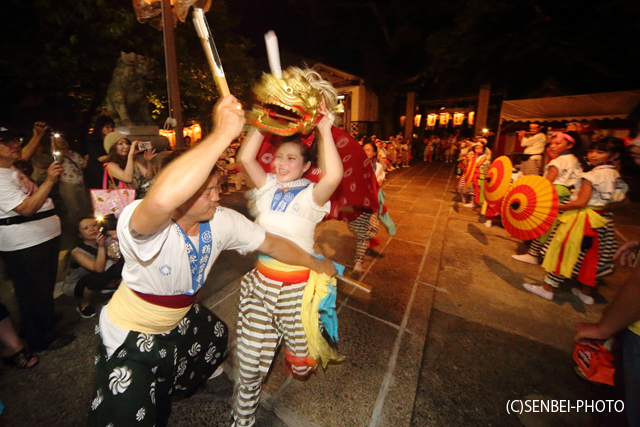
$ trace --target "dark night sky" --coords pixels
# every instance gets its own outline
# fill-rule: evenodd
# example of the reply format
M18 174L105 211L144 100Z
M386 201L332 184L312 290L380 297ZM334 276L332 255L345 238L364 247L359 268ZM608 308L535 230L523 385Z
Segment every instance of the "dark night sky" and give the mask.
M344 20L339 12L332 21L318 24L310 18L310 10L301 6L299 11L292 8L287 0L275 0L269 1L255 0L227 1L230 16L239 17L240 21L239 25L235 28L235 32L250 39L253 44L253 48L250 53L259 66L264 66L264 71L268 71L264 34L270 30L274 30L278 38L283 67L294 65L301 65L300 60L324 62L328 65L353 73L358 74L362 69L362 65L357 56L346 55L338 49L332 48L333 33L340 33ZM318 29L321 25L325 25L324 29Z

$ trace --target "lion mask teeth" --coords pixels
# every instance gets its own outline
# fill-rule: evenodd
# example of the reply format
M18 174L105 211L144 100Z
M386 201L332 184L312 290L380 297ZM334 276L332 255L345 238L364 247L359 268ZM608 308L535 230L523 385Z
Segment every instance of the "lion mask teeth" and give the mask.
M311 86L302 76L284 71L282 79L270 74L264 74L260 83L254 87L254 93L260 105L254 106L248 120L254 125L268 132L282 136L287 136L299 133L307 134L312 131L315 126L317 118L319 114L318 109L320 93Z

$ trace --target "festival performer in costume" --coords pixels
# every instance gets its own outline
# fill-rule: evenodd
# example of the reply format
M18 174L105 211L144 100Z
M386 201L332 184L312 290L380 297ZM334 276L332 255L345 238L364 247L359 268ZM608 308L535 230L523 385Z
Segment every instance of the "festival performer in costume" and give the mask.
M239 369L238 390L234 407L234 426L250 426L254 424L262 384L268 373L279 343L284 339L286 347L286 358L294 375L303 377L310 373L316 362L310 356L305 331L301 322L302 300L309 275L309 270L300 266L280 263L266 257L261 257L256 268L245 276L242 281L237 346ZM335 116L332 112L337 96L335 89L327 83L322 88L318 111L322 116L316 127L322 174L317 184L302 177L310 168L315 157L312 149L305 144L300 135L283 138L275 154L273 174L267 174L256 158L264 138L258 129L254 128L246 139L241 156L241 160L246 172L257 187L251 196L255 199L255 207L258 213L256 222L270 232L286 238L298 244L309 253L313 253L315 227L331 210L330 198L342 180L343 166L334 141L331 130ZM322 81L321 77L310 70L300 70L306 80Z
M483 171L485 170L487 162L487 157L484 153L484 145L480 142L476 142L472 144L472 149L467 155L465 160L466 170L459 180L457 188L461 195L464 207L475 207L480 205L481 201L481 178L483 179ZM470 202L466 201L470 195Z
M375 257L384 257L381 253L375 252L372 248L373 243L376 239L376 235L379 227L379 216L377 211L363 208L355 208L353 212L349 214L345 213L349 230L355 234L357 238L354 260L354 266L352 276L358 280L364 271L364 255L368 254ZM363 148L371 164L373 170L372 179L374 187L383 198L379 200L379 207L384 210L383 216L389 220L384 222L389 230L390 234L395 234L395 227L391 221L384 205L384 193L380 190L385 178L384 168L379 162L373 161L376 157L376 147L374 143L369 142L364 144Z
M97 374L96 388L89 417L89 424L93 426L118 425L165 426L169 416L172 396L189 395L220 366L227 356L227 327L215 314L196 302L196 297L213 263L222 250L236 250L242 253L258 250L287 263L299 265L332 275L336 271L330 262L315 258L289 241L271 234L232 210L219 208L219 173L215 165L222 153L240 133L244 124L244 113L239 102L229 94L215 106L214 131L199 144L178 157L165 167L147 196L127 206L119 217L117 233L125 263L122 274L123 281L100 316L99 331L101 342L96 360Z
M580 153L576 156L573 151L575 149L579 150L578 146L574 145L577 139L579 142L579 135L575 132L564 133L560 132L552 137L548 151L552 160L545 167L545 178L553 184L558 194L559 200L562 204L568 202L571 195L571 190L576 186L576 181L580 179L582 174L582 167L579 161ZM520 255L515 254L511 256L515 260L535 265L539 265L539 259L540 253L551 232L551 229L548 233L532 241L526 254Z
M559 206L559 210L564 212L558 216L557 224L551 235L550 239L543 251L546 252L542 266L548 272L541 287L525 283L523 287L529 291L549 300L553 299L556 290L566 279L576 279L581 285L581 289L573 288L572 293L580 298L583 303L590 305L594 303L593 294L596 287L596 278L613 272L613 256L617 248L611 210L613 205L624 200L628 187L610 160L616 138L606 138L591 143L588 155L588 163L594 167L591 171L582 174L581 179L576 181L577 191L572 194L568 202Z

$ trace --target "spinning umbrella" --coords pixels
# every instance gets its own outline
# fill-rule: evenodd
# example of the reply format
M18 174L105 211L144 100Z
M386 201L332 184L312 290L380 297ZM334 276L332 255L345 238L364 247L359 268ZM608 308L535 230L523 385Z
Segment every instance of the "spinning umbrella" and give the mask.
M503 225L509 234L521 240L530 240L540 237L551 228L558 213L558 195L552 184L545 178L533 175L528 175L517 180L503 199L501 212Z
M484 198L490 203L499 201L506 193L509 189L512 171L513 170L512 163L509 158L505 156L501 156L492 163L485 177L484 190Z

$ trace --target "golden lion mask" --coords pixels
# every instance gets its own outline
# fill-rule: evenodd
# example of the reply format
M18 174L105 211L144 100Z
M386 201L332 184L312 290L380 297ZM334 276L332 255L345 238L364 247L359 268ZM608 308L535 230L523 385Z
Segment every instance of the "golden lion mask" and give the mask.
M319 113L320 102L324 99L330 112L335 107L337 94L334 88L320 77L316 72L293 67L283 71L283 77L279 78L271 74L263 74L262 81L253 88L254 93L260 105L255 104L248 118L250 123L267 132L282 136L289 136L297 133L308 134L315 128Z

